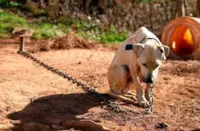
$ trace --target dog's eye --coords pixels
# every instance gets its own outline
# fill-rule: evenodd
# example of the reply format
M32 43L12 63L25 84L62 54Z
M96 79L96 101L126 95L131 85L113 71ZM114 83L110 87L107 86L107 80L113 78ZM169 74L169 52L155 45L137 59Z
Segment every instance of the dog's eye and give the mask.
M159 65L160 64L156 64L156 69Z
M160 52L163 53L164 52L163 49L160 49Z
M146 67L147 67L147 64L145 63L141 64Z

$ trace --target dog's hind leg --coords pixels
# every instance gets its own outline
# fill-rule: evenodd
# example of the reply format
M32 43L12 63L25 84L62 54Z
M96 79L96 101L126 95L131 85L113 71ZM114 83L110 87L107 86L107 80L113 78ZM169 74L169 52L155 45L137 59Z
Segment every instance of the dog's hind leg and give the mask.
M127 89L123 89L126 87L128 72L128 71L126 66L114 66L109 68L108 77L110 87L113 92L117 94L122 94L126 93L123 91Z
M128 91L132 88L133 84L132 78L129 76L126 77L127 81L126 79L126 84L122 91L123 94L127 94L127 93L131 91Z
M111 69L110 67L108 77L111 90L108 94L109 95L112 97L116 98L121 99L127 102L134 103L136 102L136 98L135 100L134 96L130 96L130 94L127 98L126 93L130 92L129 91L131 85L132 86L133 83L132 82L128 80L129 72L126 66L116 66Z
M131 92L132 87L133 89L134 84L132 80L132 79L129 78L127 81L126 87L121 91L124 93L124 96L130 98L134 100L138 100L137 99L135 94Z

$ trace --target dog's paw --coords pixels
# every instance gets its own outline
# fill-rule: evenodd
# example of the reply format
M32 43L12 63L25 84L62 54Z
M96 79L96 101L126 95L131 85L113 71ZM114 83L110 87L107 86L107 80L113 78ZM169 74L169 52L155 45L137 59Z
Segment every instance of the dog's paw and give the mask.
M139 103L139 106L144 108L148 108L150 106L149 102L148 102L143 94L141 95L137 95L137 99Z
M139 106L144 108L148 108L150 105L148 101L139 101Z

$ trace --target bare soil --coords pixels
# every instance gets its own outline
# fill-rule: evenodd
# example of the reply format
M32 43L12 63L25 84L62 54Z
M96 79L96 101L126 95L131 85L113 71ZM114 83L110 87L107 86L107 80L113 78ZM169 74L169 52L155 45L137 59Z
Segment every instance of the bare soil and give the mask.
M107 110L100 100L94 96L86 93L80 88L63 78L49 71L30 60L16 53L18 49L18 45L15 39L11 40L0 40L0 126L0 130L29 131L61 131L87 130L102 131L106 130L115 131L139 131L166 130L171 131L192 130L200 128L200 61L185 61L167 60L162 66L160 70L158 80L154 89L154 114L146 114L144 109L132 104L122 102L119 100L113 100L120 104L121 109L126 112L118 113L111 110ZM67 50L52 50L44 52L35 52L33 55L46 63L63 71L90 85L96 86L98 91L109 90L107 79L107 69L113 58L115 51L111 49L102 47L95 48L90 49L79 49L75 48ZM26 44L26 50L32 49L37 45L33 44ZM161 128L163 123L168 126L165 128Z

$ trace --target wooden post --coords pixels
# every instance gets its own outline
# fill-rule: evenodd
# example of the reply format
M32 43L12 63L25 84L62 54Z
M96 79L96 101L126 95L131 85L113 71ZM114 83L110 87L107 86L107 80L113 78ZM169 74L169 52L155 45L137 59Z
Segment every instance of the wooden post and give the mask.
M20 38L19 49L18 53L20 53L24 51L25 39L27 37L33 36L32 35L34 31L32 30L28 30L21 28L17 28L17 27L13 29L12 34L13 34L18 37Z
M20 37L20 45L19 52L23 52L24 50L25 38L26 37Z

